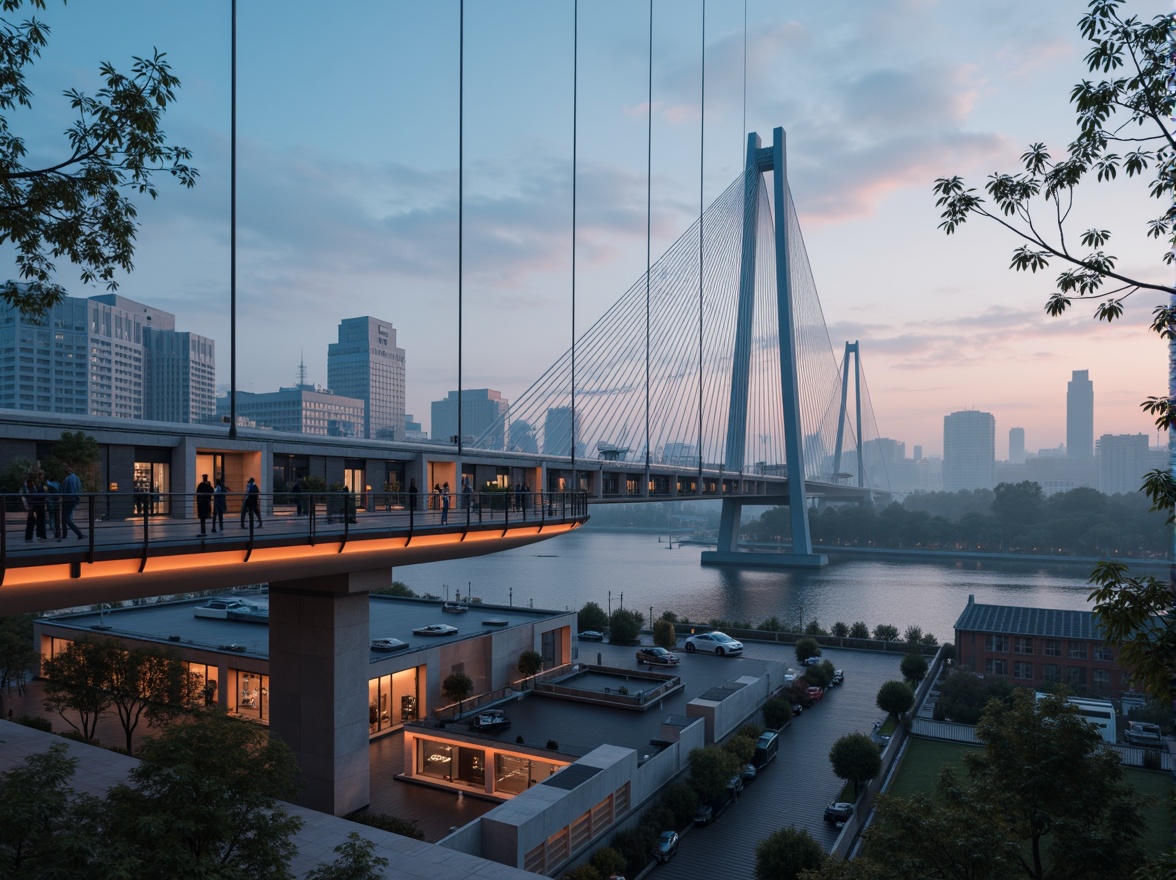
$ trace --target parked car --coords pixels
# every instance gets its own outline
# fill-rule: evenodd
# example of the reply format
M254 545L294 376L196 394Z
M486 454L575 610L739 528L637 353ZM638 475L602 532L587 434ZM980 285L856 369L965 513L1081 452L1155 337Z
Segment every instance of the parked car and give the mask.
M644 647L637 650L636 655L637 664L643 664L673 666L678 665L680 661L677 655L661 647Z
M817 666L822 662L822 658L818 655L813 655L815 656L809 657L802 661L802 665L808 667Z
M757 769L754 763L747 763L740 772L740 776L744 783L745 784L755 780L757 776Z
M844 674L842 669L835 669L834 674L830 681L830 686L836 686L842 684L844 681Z
M714 820L715 816L713 807L709 804L700 804L696 809L693 819L693 824L701 826L711 824Z
M709 652L718 656L742 654L743 648L742 643L719 631L714 631L707 633L697 634L687 638L684 646L687 653L693 653L697 651Z
M494 732L509 729L511 722L502 709L488 709L480 712L469 724L471 729L486 732Z
M432 624L412 629L413 634L424 636L442 636L456 634L458 631L457 627L444 624Z
M370 646L370 650L374 652L389 653L408 648L408 643L396 638L380 638L371 640Z
M1134 721L1128 721L1124 735L1127 742L1132 744L1154 746L1160 746L1162 742L1162 735L1160 727L1153 723Z
M801 703L794 703L790 706L794 717L800 715L803 711L803 707Z
M806 693L813 703L820 701L824 695L824 689L816 686L811 686L806 689Z
M604 637L603 633L599 631L587 630L589 631L578 632L578 639L584 641L591 641L602 642Z
M655 846L654 851L654 856L657 861L661 863L665 863L678 851L679 843L679 836L677 832L669 830L661 833Z
M824 811L824 820L832 824L838 824L846 822L853 815L854 809L853 804L846 802L835 802L828 805Z

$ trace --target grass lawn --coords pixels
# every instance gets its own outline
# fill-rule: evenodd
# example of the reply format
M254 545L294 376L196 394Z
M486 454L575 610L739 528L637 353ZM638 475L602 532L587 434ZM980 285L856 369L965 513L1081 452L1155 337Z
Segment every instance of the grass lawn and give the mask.
M906 797L920 792L931 794L936 779L943 765L952 764L960 778L967 779L962 758L966 751L981 747L963 744L912 737L908 740L907 751L888 791L892 795ZM1145 854L1156 856L1171 845L1172 835L1167 803L1173 792L1170 774L1138 768L1125 768L1124 780L1142 796L1151 797L1155 802L1142 809L1146 824L1141 839Z

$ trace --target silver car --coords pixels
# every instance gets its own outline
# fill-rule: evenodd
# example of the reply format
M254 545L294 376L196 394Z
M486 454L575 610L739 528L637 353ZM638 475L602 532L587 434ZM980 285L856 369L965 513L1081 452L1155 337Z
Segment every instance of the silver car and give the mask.
M688 637L685 642L685 649L687 653L694 653L698 651L711 653L718 656L731 655L740 655L744 649L742 643L719 631L699 634Z

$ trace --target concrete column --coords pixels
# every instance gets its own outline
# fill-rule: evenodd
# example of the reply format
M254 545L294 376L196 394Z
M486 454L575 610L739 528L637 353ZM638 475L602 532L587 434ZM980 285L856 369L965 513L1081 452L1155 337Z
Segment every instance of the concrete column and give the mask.
M368 688L369 648L369 590L391 583L390 568L270 583L270 690L271 730L292 748L302 772L304 786L298 804L340 817L370 803Z

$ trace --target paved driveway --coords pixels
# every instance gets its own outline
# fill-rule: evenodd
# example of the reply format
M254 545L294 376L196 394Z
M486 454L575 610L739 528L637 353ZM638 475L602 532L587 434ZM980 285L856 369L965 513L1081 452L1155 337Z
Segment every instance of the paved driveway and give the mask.
M883 716L874 703L881 683L899 677L901 655L825 649L823 655L845 671L845 684L828 690L823 700L794 720L781 735L778 756L712 826L690 829L682 839L678 854L668 863L653 870L653 880L696 880L700 877L753 878L756 845L775 830L791 826L805 829L828 850L837 838L834 828L823 821L823 809L840 791L843 782L834 775L827 755L835 739L851 731L869 732L873 721ZM781 660L783 647L750 645L746 656Z

